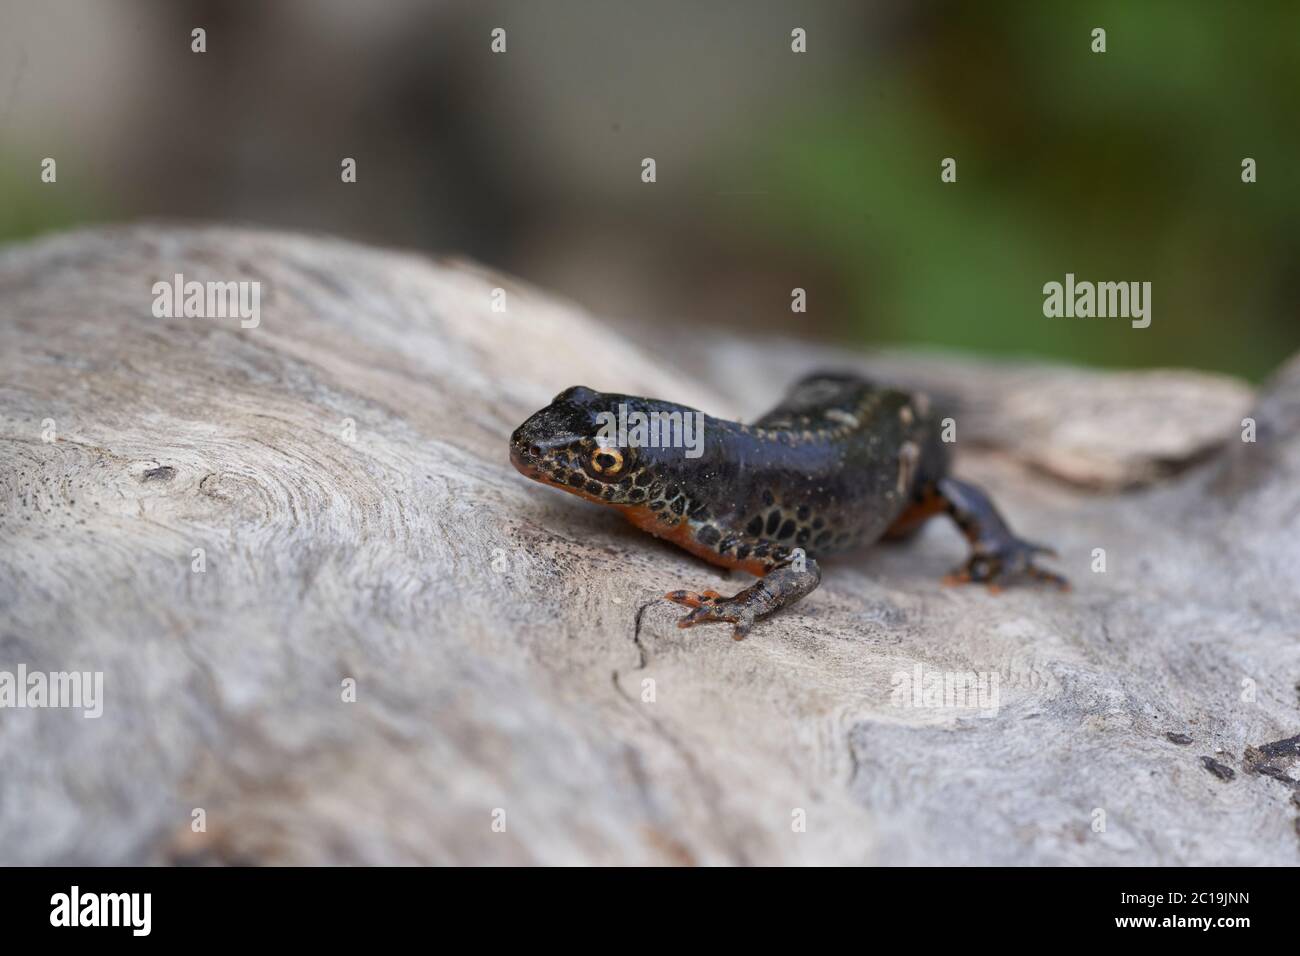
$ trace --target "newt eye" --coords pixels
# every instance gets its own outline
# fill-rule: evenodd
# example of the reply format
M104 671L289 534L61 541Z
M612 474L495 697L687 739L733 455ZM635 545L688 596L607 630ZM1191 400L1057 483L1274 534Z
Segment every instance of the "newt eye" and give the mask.
M590 467L592 471L599 475L610 477L617 475L623 468L624 460L622 452L616 448L597 448L592 454L590 460Z

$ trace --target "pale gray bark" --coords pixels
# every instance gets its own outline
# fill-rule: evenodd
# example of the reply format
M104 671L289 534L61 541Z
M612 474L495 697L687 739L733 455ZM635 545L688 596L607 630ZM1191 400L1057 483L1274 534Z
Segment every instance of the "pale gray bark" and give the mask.
M276 863L1298 863L1295 745L1263 746L1299 734L1300 364L1292 362L1258 397L1237 381L1189 372L1115 374L913 355L856 356L797 344L679 335L648 349L556 298L479 268L319 239L235 230L141 226L60 236L0 252L0 669L103 671L104 715L96 721L69 710L0 710L0 863L243 862ZM681 609L653 599L678 586L734 590L745 584L629 527L613 514L528 482L508 465L505 440L516 423L572 383L674 399L720 415L754 417L796 376L829 363L929 387L954 401L960 473L985 485L1024 536L1056 544L1075 591L947 589L937 579L964 556L960 536L937 520L915 541L824 564L822 588L736 644L725 627L675 628ZM151 285L180 271L187 279L262 282L261 326L243 330L236 319L154 318ZM997 715L899 704L896 680L922 670L998 674ZM1247 413L1259 420L1257 443L1239 440ZM506 289L507 312L491 311L494 287ZM193 809L206 810L207 832L191 831ZM1095 548L1105 548L1106 572L1090 570ZM356 703L342 701L344 679L356 679ZM192 571L193 549L205 550L206 572Z

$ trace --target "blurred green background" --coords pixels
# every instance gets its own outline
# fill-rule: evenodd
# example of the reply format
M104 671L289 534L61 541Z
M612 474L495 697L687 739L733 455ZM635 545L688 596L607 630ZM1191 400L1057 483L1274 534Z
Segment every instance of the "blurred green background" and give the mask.
M686 2L647 4L569 0L458 2L291 0L265 4L150 0L0 0L0 242L89 222L160 217L249 222L473 257L556 290L672 353L672 332L716 325L872 346L906 344L1119 366L1193 366L1259 379L1299 348L1300 4L1183 2L1036 3ZM1070 272L1080 280L1152 282L1152 326L1136 331L1125 320L1044 318L1042 286ZM339 183L341 157L357 158L358 183ZM40 160L58 159L58 183L40 183ZM790 312L791 288L808 290L808 313ZM207 53L190 52L190 29L207 29ZM507 53L489 51L492 28L507 29ZM641 158L656 158L657 183L641 183ZM957 159L957 183L940 182L942 158ZM1242 158L1257 160L1258 183L1241 182ZM790 51L792 28L807 30L807 53ZM1093 28L1106 29L1106 53L1091 52Z

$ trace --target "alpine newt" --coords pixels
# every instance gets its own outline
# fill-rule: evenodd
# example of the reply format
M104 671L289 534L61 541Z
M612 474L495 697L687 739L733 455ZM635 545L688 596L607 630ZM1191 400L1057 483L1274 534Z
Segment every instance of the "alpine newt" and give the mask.
M1050 548L1016 538L983 490L949 475L948 444L941 440L940 422L926 397L878 386L851 374L818 373L797 382L780 405L750 425L715 419L678 404L575 387L565 390L513 432L510 445L511 461L524 476L620 511L633 524L716 565L744 570L761 579L729 598L712 591L672 591L665 597L693 609L678 622L682 628L705 622L732 622L737 641L747 635L755 620L797 602L820 584L819 558L886 539L907 537L938 512L950 515L971 546L969 559L944 580L950 583L981 582L995 588L1010 577L1033 577L1068 589L1066 579L1033 564L1035 554L1056 555ZM700 421L703 427L693 450L644 440L644 433L619 436L609 426L620 414L665 422Z

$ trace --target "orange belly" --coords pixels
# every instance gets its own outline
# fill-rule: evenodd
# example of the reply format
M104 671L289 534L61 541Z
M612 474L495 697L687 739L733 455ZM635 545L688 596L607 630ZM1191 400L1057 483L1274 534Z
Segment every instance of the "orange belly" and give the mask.
M695 539L690 522L684 519L676 522L665 521L660 515L645 505L616 505L623 513L626 519L638 528L670 542L714 565L743 571L761 577L768 573L768 565L756 558L740 559L722 554Z

